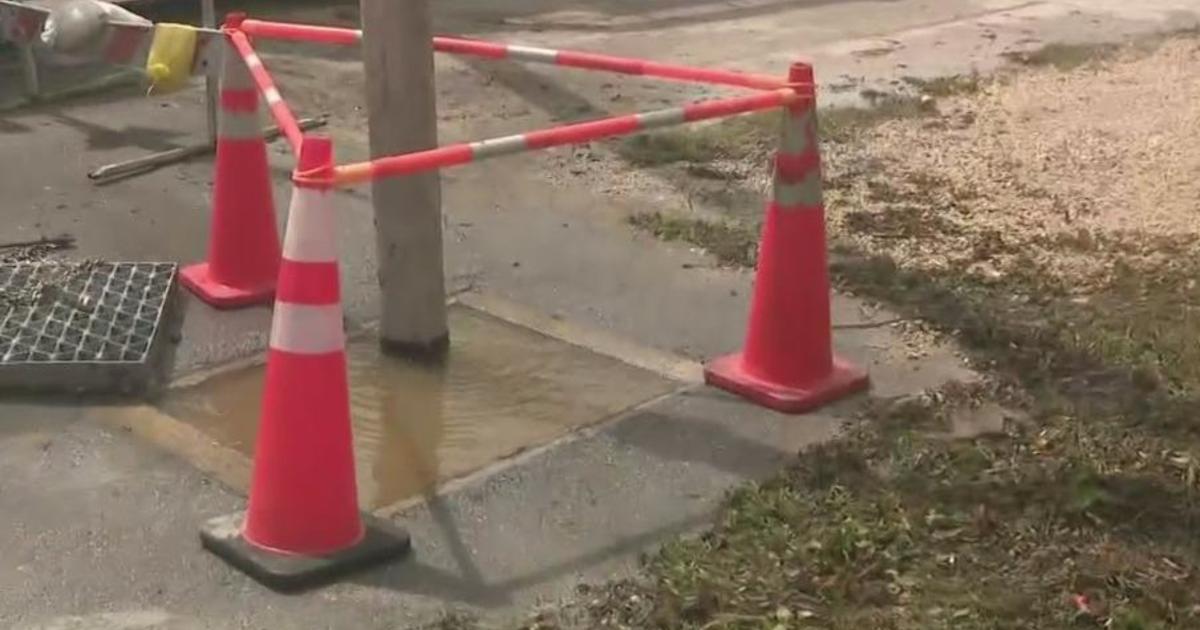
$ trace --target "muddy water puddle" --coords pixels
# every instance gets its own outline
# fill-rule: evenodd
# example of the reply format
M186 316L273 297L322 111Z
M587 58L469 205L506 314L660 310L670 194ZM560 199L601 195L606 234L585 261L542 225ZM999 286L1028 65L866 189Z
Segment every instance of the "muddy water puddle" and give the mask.
M380 355L374 336L348 344L351 409L361 505L378 508L423 493L445 480L459 477L514 454L545 443L674 389L674 381L458 305L450 310L452 348L442 367L421 366ZM265 368L261 366L224 374L172 395L162 406L167 414L194 427L221 444L252 457Z

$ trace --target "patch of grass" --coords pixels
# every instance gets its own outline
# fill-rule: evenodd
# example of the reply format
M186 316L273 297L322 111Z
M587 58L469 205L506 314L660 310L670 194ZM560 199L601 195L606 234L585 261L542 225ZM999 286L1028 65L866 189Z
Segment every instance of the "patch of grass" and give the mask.
M636 166L657 166L679 162L704 163L717 159L722 154L722 147L717 138L694 132L670 131L632 136L621 143L618 150L620 155Z
M1110 44L1071 44L1053 43L1030 51L1010 52L1003 55L1009 61L1020 65L1036 67L1053 67L1060 71L1069 71L1083 66L1110 60L1116 56L1121 49L1120 45Z
M780 127L780 116L778 112L766 112L727 119L716 123L675 128L664 131L633 136L622 141L618 146L618 153L636 166L657 166L676 163L701 164L719 159L741 159L760 150L777 137Z
M1146 614L1135 608L1131 609L1122 609L1112 616L1111 630L1157 630L1165 627L1161 624L1149 620Z
M969 74L959 74L926 79L912 76L908 76L901 78L904 82L922 94L940 98L959 95L977 93L985 84L985 80L977 71Z
M1164 32L1156 32L1137 37L1126 45L1111 43L1077 44L1052 43L1030 51L1009 52L1002 55L1009 61L1018 65L1034 67L1053 67L1063 72L1110 61L1123 53L1139 58L1155 53L1164 43L1178 39L1200 37L1200 27L1192 26Z
M674 217L654 212L633 214L629 219L631 225L647 232L664 241L679 241L693 244L706 250L716 258L720 264L729 266L750 267L754 265L757 249L758 229L731 221L714 221L685 217Z
M1200 432L1200 423L1190 416L1200 408L1200 361L1200 321L1189 306L1200 300L1200 289L1194 279L1200 272L1200 243L1152 241L1135 243L1108 237L1096 245L1102 251L1113 253L1113 276L1084 301L1071 296L1066 287L1033 259L1028 259L1021 271L992 282L959 271L929 272L908 271L885 256L864 256L851 246L834 244L840 256L833 268L835 277L858 294L886 301L905 314L933 322L978 353L980 360L1020 379L1030 390L1067 390L1093 413L1116 414L1156 425L1159 431ZM997 242L991 248L1022 248L1029 244ZM1158 259L1138 255L1146 250L1167 254Z
M1116 319L1097 327L1079 312L1061 302L1037 303L1013 298L1025 294L1022 286L1009 283L989 284L954 273L935 273L907 271L885 256L861 256L851 248L835 247L839 255L832 269L837 282L863 296L886 301L907 316L922 318L955 335L961 343L974 352L979 363L1019 379L1026 388L1052 398L1067 395L1077 403L1087 405L1087 414L1120 415L1124 409L1130 411L1154 398L1164 402L1170 395L1161 385L1161 374L1141 366L1113 362L1113 358L1124 354L1099 352L1107 347L1100 343L1121 325ZM1161 412L1171 405L1159 406Z
M804 454L794 469L777 479L735 492L717 528L704 536L670 543L649 564L640 599L653 602L616 621L629 627L704 628L814 627L831 629L890 628L895 630L1071 627L1188 628L1197 625L1195 588L1200 585L1197 547L1188 532L1200 516L1193 486L1165 458L1137 459L1138 450L1161 448L1165 443L1106 422L1081 422L1079 418L1051 413L1010 393L1007 386L987 385L935 391L900 406L868 405L863 422L852 427L843 438ZM934 432L955 411L996 397L1011 405L1031 404L1038 424L1011 426L1004 436L952 442Z
M1200 519L1200 507L1188 482L1162 458L1139 462L1129 454L1162 446L1154 438L1120 431L1119 426L1048 413L1007 385L953 386L896 404L870 403L844 437L804 453L792 470L764 484L742 488L731 496L716 528L700 537L672 541L647 562L646 580L588 592L590 620L575 627L891 629L895 630L1100 627L1149 629L1197 627L1196 588L1200 586L1200 555L1189 531ZM1004 436L953 442L935 434L950 416L983 400L1001 400L1013 408L1033 404L1037 425L1012 425ZM568 627L542 616L539 627Z
M822 141L839 143L852 141L861 132L891 120L926 117L932 113L929 107L918 97L886 93L880 93L869 99L870 107L842 107L822 109L819 113L819 134Z

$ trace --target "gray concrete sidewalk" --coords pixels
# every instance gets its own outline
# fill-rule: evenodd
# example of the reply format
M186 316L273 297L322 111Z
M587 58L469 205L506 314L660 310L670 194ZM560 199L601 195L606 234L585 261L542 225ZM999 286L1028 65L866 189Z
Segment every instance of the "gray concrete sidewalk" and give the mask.
M113 410L60 403L0 403L0 558L0 626L22 628L397 628L430 619L449 605L466 605L496 616L516 615L529 605L570 595L575 585L631 571L639 554L672 533L704 527L728 487L774 472L802 447L830 436L854 408L853 401L799 418L774 415L703 387L681 386L681 392L629 411L600 425L447 485L441 496L392 515L414 533L417 554L411 560L308 595L285 597L264 590L199 549L196 530L203 520L241 507L236 481L231 488L110 421ZM606 334L693 360L715 355L740 346L751 274L716 268L704 253L638 236L623 222L633 211L679 207L685 193L651 176L631 174L597 148L522 156L445 173L447 272L450 286L498 296L600 335L563 335L585 345ZM1020 39L1093 41L1188 25L1200 2L1051 2L896 2L756 3L759 9L708 21L660 15L639 24L636 11L610 11L609 26L586 25L587 16L525 11L519 21L498 25L496 38L775 71L802 51L816 58L823 81L863 77L862 85L885 85L903 73L918 75L986 69ZM0 116L0 191L4 191L5 241L69 231L79 239L80 257L196 261L205 253L210 166L198 161L97 190L83 174L100 163L199 139L203 125L197 91L167 99L101 98ZM444 136L447 140L512 132L554 120L698 94L680 87L618 89L616 78L491 68L449 59L440 66ZM838 331L837 343L848 355L872 367L876 396L900 395L971 375L946 347L915 361L896 351L905 341L889 328ZM257 355L265 343L269 312L266 308L219 314L189 299L178 374ZM362 190L339 195L346 313L358 326L375 319L371 210ZM286 93L324 85L326 92L298 97L300 104L346 115L333 129L342 160L364 155L363 135L346 104L325 93L356 66L344 57L320 62L285 56L267 59L280 72ZM849 323L887 318L850 298L835 300L835 321ZM288 156L274 149L280 220L286 207ZM885 44L890 52L863 54Z

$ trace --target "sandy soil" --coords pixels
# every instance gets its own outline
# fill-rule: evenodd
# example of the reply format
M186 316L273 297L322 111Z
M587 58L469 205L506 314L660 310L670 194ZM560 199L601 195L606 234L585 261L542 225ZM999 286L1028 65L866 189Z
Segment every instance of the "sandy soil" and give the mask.
M936 117L896 119L864 132L859 142L831 147L826 156L830 179L829 204L836 231L870 251L884 252L910 266L933 269L968 267L972 273L995 279L1033 264L1083 292L1110 277L1116 249L1147 260L1164 256L1152 243L1190 243L1200 232L1200 149L1194 141L1200 132L1200 42L1191 38L1171 40L1151 54L1130 49L1115 61L1064 73L1052 68L1017 73L986 85L977 93L940 101Z

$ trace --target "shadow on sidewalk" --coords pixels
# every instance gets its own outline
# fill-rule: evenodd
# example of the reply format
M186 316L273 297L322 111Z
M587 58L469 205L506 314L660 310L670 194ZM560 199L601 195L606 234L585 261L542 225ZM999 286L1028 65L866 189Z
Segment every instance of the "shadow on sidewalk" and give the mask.
M422 541L416 540L414 558L360 577L359 584L489 609L511 605L518 592L552 582L565 575L579 573L618 558L627 558L650 549L661 540L712 524L717 512L710 506L698 506L699 511L670 522L591 548L584 546L574 551L576 555L559 558L550 557L542 568L527 573L490 580L488 576L505 573L506 566L489 566L481 560L473 545L482 537L461 525L450 502L445 498L427 494L425 506L442 539L436 544L444 546L455 565L453 569L435 566L421 557ZM626 417L604 434L620 445L650 454L655 460L704 464L746 480L759 478L778 470L794 453L740 435L713 421L670 411L642 411Z

